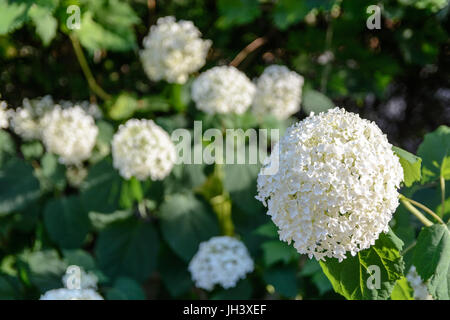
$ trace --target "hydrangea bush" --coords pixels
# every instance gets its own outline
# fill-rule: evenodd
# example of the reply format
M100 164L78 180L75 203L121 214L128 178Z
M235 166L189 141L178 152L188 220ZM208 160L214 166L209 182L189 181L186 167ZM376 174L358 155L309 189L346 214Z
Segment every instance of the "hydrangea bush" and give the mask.
M83 300L146 299L386 299L450 300L450 128L445 125L448 114L435 111L433 126L413 129L416 135L404 140L391 126L409 117L403 104L390 103L388 85L420 70L420 79L436 75L447 36L441 25L449 10L442 1L394 2L384 7L383 20L387 33L374 34L366 29L366 5L358 1L331 1L318 5L289 0L269 1L217 1L215 7L202 1L170 2L99 0L72 1L81 7L80 28L69 27L66 1L37 2L0 0L0 63L5 66L0 75L0 299ZM255 164L224 163L216 153L214 163L196 160L195 149L210 151L221 136L245 132L241 143L249 147L252 137L246 130L277 131L279 139L271 135L264 148L270 155ZM379 44L400 42L396 59ZM195 124L200 122L204 130L216 128L212 137L198 137ZM433 91L433 97L448 102L448 92L442 87ZM408 38L413 24L426 18L427 25ZM192 138L180 149L179 129ZM191 163L180 163L181 151L190 150ZM386 111L390 122L383 121L382 110ZM381 101L381 107L373 109L374 101ZM278 169L267 175L269 166Z

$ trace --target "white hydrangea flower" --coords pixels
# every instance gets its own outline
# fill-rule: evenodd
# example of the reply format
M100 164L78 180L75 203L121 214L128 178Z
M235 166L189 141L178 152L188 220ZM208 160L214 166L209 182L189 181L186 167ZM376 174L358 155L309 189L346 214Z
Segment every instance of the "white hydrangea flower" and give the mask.
M151 120L144 120L130 119L125 124L120 126L118 132L114 135L112 143L113 166L118 169L122 177L129 179L133 176L140 180L144 180L149 177L153 180L162 180L171 172L176 160L176 152L175 147L170 138L169 134Z
M79 289L81 290L62 288L50 290L41 295L40 300L104 300L102 296L92 289Z
M79 267L80 269L80 288L83 289L97 289L98 277L92 272L86 272L83 268ZM70 282L73 276L73 274L66 272L63 277L62 280L63 284L65 288L70 288Z
M232 113L241 114L245 112L251 104L255 93L255 85L249 80L245 74L234 67L230 66L218 66L208 70L195 79L192 86L192 98L195 102L198 109L210 114L221 114Z
M6 129L9 127L9 123L8 119L9 117L7 109L7 105L6 102L2 101L0 101L0 129Z
M218 236L200 244L198 251L192 259L188 267L196 286L206 290L211 291L217 283L226 289L235 287L238 281L245 278L247 273L253 272L254 264L245 245L240 241L234 238L226 236Z
M14 132L24 140L28 141L30 140L41 139L41 132L40 119L48 112L52 110L54 106L54 102L51 96L49 95L40 98L30 99L25 98L22 103L22 106L14 110L10 110L11 126Z
M342 261L348 251L354 256L358 251L368 248L375 243L380 233L388 231L388 224L399 203L397 190L403 179L403 170L397 157L392 150L392 146L376 124L338 107L318 115L312 115L290 127L277 145L279 149L279 170L273 175L264 175L260 173L258 177L258 194L256 198L268 207L268 213L279 229L280 239L289 243L293 241L298 252L322 260L326 257L334 257Z
M100 119L103 117L103 113L98 105L94 103L90 103L89 101L81 101L75 102L63 100L62 99L59 103L59 105L64 109L68 109L77 106L81 107L87 114L91 116L95 119Z
M88 115L81 107L77 106L69 108L62 108L57 104L51 111L46 113L41 120L40 124L42 129L42 139L47 150L59 156L59 161L64 164L69 165L77 165L90 157L95 144L98 133L98 129L92 116Z
M205 63L207 54L212 44L211 40L202 40L200 32L191 21L180 20L178 23L173 16L158 18L156 25L152 26L148 35L143 41L144 49L140 51L140 57L145 71L150 79L154 81L158 81L163 79L171 83L177 83L182 84L186 82L190 73L198 71Z
M423 281L419 274L417 272L415 266L411 266L411 267L407 275L407 279L414 291L414 299L417 300L433 300L432 296L430 295L428 291L427 286Z
M304 78L295 72L290 70L286 66L272 65L265 69L262 75L257 79L256 86L256 91L252 107L252 112L257 116L262 117L268 114L272 114L279 119L285 119L294 114L300 110L300 105Z

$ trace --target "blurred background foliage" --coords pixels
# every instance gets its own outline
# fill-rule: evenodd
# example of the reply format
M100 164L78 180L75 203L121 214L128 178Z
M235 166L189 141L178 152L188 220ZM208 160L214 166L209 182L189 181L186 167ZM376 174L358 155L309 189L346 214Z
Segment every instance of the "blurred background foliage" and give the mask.
M281 242L263 207L254 199L258 169L247 166L225 166L219 170L206 166L179 166L164 182L142 183L122 180L112 166L107 154L114 127L131 117L153 118L169 132L179 127L192 127L192 119L204 119L204 127L217 126L216 122L195 110L189 96L190 83L179 85L148 81L137 54L150 27L160 17L169 15L192 21L213 44L204 70L216 65L229 64L248 45L255 46L238 67L252 78L259 76L266 66L275 63L285 65L306 77L302 109L296 116L301 119L311 111L320 111L320 106L338 105L376 122L393 144L415 153L425 133L435 130L439 125L450 123L450 76L449 6L446 0L396 0L378 1L356 0L88 0L0 0L0 97L14 107L20 106L23 99L51 94L55 100L88 100L100 104L106 118L99 122L100 136L86 181L79 190L66 184L65 168L58 163L55 156L45 153L40 143L28 143L15 150L14 142L2 134L0 164L17 151L25 161L16 162L1 170L9 175L0 175L0 212L23 212L18 214L0 216L0 298L36 298L47 289L61 287L60 277L68 264L77 264L100 275L101 293L110 299L155 298L339 298L316 262L299 256L291 246ZM210 294L194 289L187 270L187 263L194 253L199 242L219 233L219 225L214 217L231 200L235 232L241 236L257 263L255 272L231 290L217 289ZM436 184L407 190L408 194L435 209L440 203ZM410 216L398 209L395 230L406 243L414 239L414 228L409 228ZM91 90L80 66L77 44L86 57L94 80L105 92L100 96ZM372 3L382 7L381 30L368 30L366 7ZM81 29L72 31L66 27L67 7L73 4L81 7ZM222 121L232 127L252 127L253 121L244 117L225 117ZM135 206L144 199L146 211ZM77 214L82 206L85 214ZM112 204L103 199L115 199Z

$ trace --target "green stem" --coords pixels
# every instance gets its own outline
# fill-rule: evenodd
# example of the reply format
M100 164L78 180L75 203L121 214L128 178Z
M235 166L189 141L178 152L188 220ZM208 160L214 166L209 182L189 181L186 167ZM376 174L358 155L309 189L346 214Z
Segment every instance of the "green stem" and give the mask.
M232 219L232 206L229 194L223 189L221 194L214 197L210 200L213 207L217 215L221 229L222 234L229 236L234 236L234 225ZM221 180L223 185L224 172L222 165L215 163L214 174Z
M414 215L426 226L431 226L434 224L429 220L418 210L404 197L402 196L401 195L400 200L405 207Z
M415 241L412 243L406 248L401 252L402 257L403 256L414 247L417 243L417 241Z
M440 178L441 196L441 208L442 216L444 216L445 212L445 181L444 177L442 173L442 168L441 171Z
M433 211L424 205L418 202L408 198L404 196L401 196L408 201L413 205L423 210L437 220L439 223L444 224L445 224L439 216Z
M104 100L108 100L112 97L102 89L97 83L90 69L82 49L78 39L74 34L68 34L71 41L78 61L85 77L91 90L99 97Z

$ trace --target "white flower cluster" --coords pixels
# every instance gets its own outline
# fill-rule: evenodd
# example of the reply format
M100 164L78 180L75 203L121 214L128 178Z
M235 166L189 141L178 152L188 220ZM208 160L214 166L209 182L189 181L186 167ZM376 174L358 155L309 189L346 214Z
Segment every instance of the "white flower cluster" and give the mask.
M70 277L74 275L67 272L62 279L64 286L63 288L55 289L50 290L41 295L40 300L104 300L100 294L96 292L98 279L96 275L91 272L85 272L84 269L80 268L80 289L70 289Z
M51 111L47 112L41 120L40 124L42 131L42 139L47 150L59 156L59 161L64 164L69 165L77 165L91 156L92 150L95 145L98 133L98 129L92 116L88 115L81 107L77 106L63 109L57 104Z
M118 169L122 177L129 179L133 176L140 180L144 180L149 177L153 180L162 180L171 172L176 160L176 156L175 147L167 132L157 125L151 120L144 120L130 119L125 124L120 126L118 132L114 135L112 143L113 166Z
M22 107L20 107L10 113L11 121L11 126L14 132L26 141L33 140L41 138L41 132L40 119L48 112L52 110L55 104L51 96L49 95L43 97L29 100L30 99L25 98L22 103Z
M200 31L196 28L192 22L183 20L176 22L175 18L171 16L159 18L156 25L151 27L149 34L143 41L144 49L140 51L140 56L144 69L151 80L158 81L163 79L171 83L178 83L182 84L186 82L190 73L196 72L205 64L205 60L209 49L212 43L210 40L202 40Z
M193 82L192 89L192 98L195 102L198 109L210 114L222 114L231 113L242 114L248 109L252 102L255 92L255 86L247 77L244 73L231 66L218 66L204 72Z
M210 291L213 289L216 284L220 284L223 288L227 289L235 286L239 280L245 278L246 274L252 272L254 268L254 264L245 245L240 241L231 237L225 236L218 236L200 244L198 251L192 259L189 265L189 270L197 287Z
M417 272L415 266L411 266L411 267L407 275L407 279L414 291L414 299L417 300L433 300L432 296L430 295L428 291L427 286L423 281L419 274Z
M7 129L9 126L9 116L6 108L7 108L6 102L2 101L0 101L0 129Z
M336 108L317 115L312 115L288 128L278 145L279 151L279 169L275 175L258 174L258 194L256 198L268 207L268 213L279 229L280 239L289 243L293 241L298 252L320 260L326 257L334 257L342 261L348 251L352 255L373 245L378 238L380 233L388 231L388 223L398 205L398 188L403 179L403 170L397 157L392 150L392 146L377 125L343 109ZM276 158L271 156L272 162Z
M258 79L256 83L256 91L252 107L252 112L257 116L262 117L268 114L272 114L279 119L285 119L300 110L300 105L304 78L295 72L290 70L286 66L272 65L265 69L263 73Z
M57 289L53 289L46 292L40 297L40 300L104 300L102 296L98 294L95 290L91 289L79 289L81 290L62 288Z

